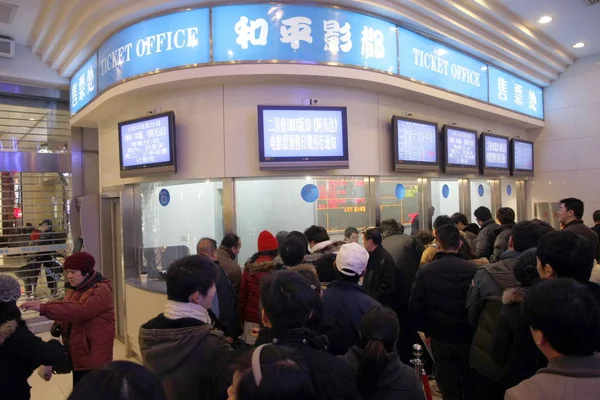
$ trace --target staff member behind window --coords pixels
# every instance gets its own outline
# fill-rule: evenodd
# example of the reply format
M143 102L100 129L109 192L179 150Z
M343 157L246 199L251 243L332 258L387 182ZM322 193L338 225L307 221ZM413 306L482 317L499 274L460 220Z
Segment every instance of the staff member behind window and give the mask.
M65 260L64 266L68 283L65 283L66 293L63 301L51 301L44 304L35 301L23 303L21 309L39 311L41 315L53 320L58 323L63 341L69 350L73 369L73 385L75 386L87 373L112 361L115 329L115 321L112 284L99 273L94 270L95 262L93 256L87 253L82 252L73 254Z

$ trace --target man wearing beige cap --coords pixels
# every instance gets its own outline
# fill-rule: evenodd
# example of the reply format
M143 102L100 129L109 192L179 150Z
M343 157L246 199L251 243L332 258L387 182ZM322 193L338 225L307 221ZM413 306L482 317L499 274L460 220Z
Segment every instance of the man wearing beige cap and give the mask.
M349 243L341 246L337 254L335 262L336 272L336 278L323 293L323 299L324 316L338 321L342 330L343 343L332 343L330 348L333 353L338 355L345 354L351 346L361 344L359 333L359 325L364 314L379 304L376 300L366 294L358 284L360 277L364 274L369 258L369 253L360 245L356 243Z

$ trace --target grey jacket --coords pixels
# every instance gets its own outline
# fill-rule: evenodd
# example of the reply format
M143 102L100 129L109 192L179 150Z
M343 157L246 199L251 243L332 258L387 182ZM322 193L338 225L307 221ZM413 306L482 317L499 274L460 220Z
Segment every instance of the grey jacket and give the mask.
M524 381L517 386L507 391L504 400L543 400L547 399L558 400L584 400L598 399L600 391L600 355L596 354L589 357L560 357L549 361L548 367L542 369L533 377Z
M487 220L483 225L479 233L474 241L474 251L477 258L485 257L489 259L493 253L496 236L495 232L500 226L492 220Z
M418 269L422 254L425 249L423 244L414 236L410 236L402 234L392 234L392 235L385 237L382 242L383 248L388 251L394 260L396 267L403 271L408 276L408 286L411 287Z
M494 248L492 256L490 258L490 262L495 262L499 261L503 253L508 250L508 246L510 238L512 234L512 229L515 223L503 225L496 229L495 233L496 237L494 244Z
M239 264L235 260L232 256L232 254L229 249L223 246L220 246L216 253L216 258L219 264L225 272L231 284L232 289L235 297L237 299L239 292L242 276L242 270Z

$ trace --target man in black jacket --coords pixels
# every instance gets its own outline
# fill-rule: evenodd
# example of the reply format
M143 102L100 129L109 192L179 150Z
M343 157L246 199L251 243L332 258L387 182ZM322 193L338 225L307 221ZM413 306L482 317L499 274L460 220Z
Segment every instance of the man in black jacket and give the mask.
M466 302L466 294L477 269L476 265L459 257L457 252L461 244L460 232L455 225L444 225L437 230L437 243L439 250L434 261L420 268L417 273L410 297L410 312L415 327L431 338L431 345L436 365L438 383L444 399L465 399L470 390L469 365L469 353L473 330L468 321Z
M494 244L496 237L495 233L496 229L500 227L493 219L491 211L487 207L481 206L475 210L474 214L477 222L481 228L479 233L474 241L474 251L477 258L485 257L489 259L493 253L494 248Z
M309 320L315 304L315 294L307 279L296 272L283 270L277 271L262 279L260 291L263 304L262 318L265 328L261 329L256 344L259 345L268 343L286 346L295 349L306 362L314 373L317 399L322 400L356 400L360 399L356 384L355 375L351 368L340 359L326 352L328 344L326 336L320 336L315 332L305 327Z
M600 260L600 245L599 236L591 229L584 225L582 220L584 213L584 204L581 200L574 198L567 198L560 201L560 206L557 212L558 219L564 226L564 231L573 232L580 236L581 236L590 241L595 248L595 252L594 252L596 260Z
M419 266L422 254L425 249L422 243L414 236L409 236L404 234L404 227L392 218L381 221L380 228L383 238L382 245L384 249L390 253L398 269L404 272L408 278L408 287L411 288L415 276Z
M511 231L515 224L515 213L513 209L509 207L503 207L497 210L496 217L497 222L501 224L501 226L495 230L496 240L495 238L493 254L490 258L490 262L497 262L505 251L508 250L509 239L511 235Z

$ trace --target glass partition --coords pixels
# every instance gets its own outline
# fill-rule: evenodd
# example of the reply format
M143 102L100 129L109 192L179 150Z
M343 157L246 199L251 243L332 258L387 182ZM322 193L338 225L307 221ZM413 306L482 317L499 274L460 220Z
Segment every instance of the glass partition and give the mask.
M432 217L433 221L438 215L451 215L460 211L460 203L459 184L458 179L453 179L443 180L431 179L431 201L433 209ZM431 229L432 222L426 228Z
M472 213L479 207L484 206L491 210L493 213L492 203L491 186L488 180L482 179L474 179L470 181L470 193L471 207ZM470 219L474 221L474 216L471 214Z
M411 224L413 220L419 213L419 186L416 178L408 178L404 179L399 177L397 178L381 178L379 188L381 220L393 218L405 227L405 234L411 234Z
M518 203L517 198L518 192L518 188L516 180L501 180L500 184L501 196L501 201L502 207L508 207L512 208L518 217Z
M306 177L297 178L239 179L235 181L236 232L242 238L242 247L239 257L240 262L247 260L257 249L257 237L262 230L267 230L275 235L279 231L303 230L314 224L325 227L333 240L342 240L345 228L351 225L360 229L371 225L371 206L369 202L370 190L368 178L358 177Z

